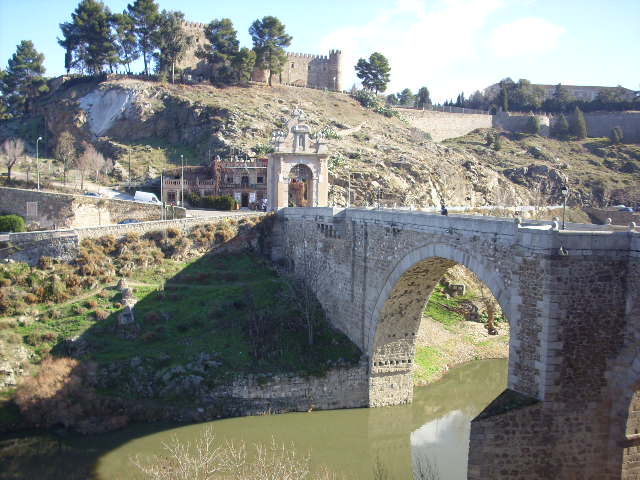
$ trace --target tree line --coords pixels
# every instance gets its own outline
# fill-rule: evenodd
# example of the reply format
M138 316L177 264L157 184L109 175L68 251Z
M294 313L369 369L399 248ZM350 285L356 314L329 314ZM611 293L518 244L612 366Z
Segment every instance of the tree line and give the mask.
M467 98L462 91L455 100L451 99L444 102L444 106L452 106L485 110L495 112L499 110L506 111L564 113L575 112L577 106L582 112L601 111L618 111L640 109L640 92L635 92L634 98L630 99L627 90L620 86L601 89L593 100L578 99L571 92L569 88L561 84L557 84L550 98L546 98L545 90L542 86L533 84L528 79L519 79L516 83L510 78L505 78L498 83L498 91L495 95L491 93L487 94L477 91Z

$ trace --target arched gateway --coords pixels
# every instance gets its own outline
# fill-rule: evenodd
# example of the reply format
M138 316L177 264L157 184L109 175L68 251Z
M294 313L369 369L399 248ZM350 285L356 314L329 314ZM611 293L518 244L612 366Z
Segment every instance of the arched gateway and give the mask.
M316 208L290 208L279 211L273 256L288 259L290 265L305 265L305 256L312 252L321 259L316 293L333 325L347 334L362 350L366 359L367 388L350 393L351 406L379 406L411 402L415 334L426 300L446 269L459 262L469 268L492 290L511 324L508 388L472 422L468 474L469 479L621 479L637 478L640 441L638 404L640 331L640 233L633 231L587 231L584 227L559 231L551 225L523 225L507 219L371 210Z

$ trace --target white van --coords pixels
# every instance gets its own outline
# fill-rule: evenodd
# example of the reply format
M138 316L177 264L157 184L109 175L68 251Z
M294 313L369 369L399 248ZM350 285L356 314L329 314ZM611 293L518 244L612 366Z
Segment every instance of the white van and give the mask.
M160 201L154 193L152 193L141 191L136 191L134 197L134 201L157 204L157 205L161 205Z

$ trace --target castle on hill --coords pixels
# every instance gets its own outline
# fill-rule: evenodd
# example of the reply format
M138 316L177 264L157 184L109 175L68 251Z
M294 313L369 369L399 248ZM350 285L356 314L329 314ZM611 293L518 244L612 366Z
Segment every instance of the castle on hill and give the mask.
M274 75L272 81L278 83L298 86L341 91L344 87L341 77L343 73L342 54L341 50L330 50L329 56L300 53L286 52L287 61L280 75ZM209 77L210 66L196 56L196 51L207 42L204 32L207 24L194 22L183 22L183 28L194 40L182 60L177 65L186 75L190 75L194 81L203 81ZM252 76L252 81L263 82L268 81L268 70L255 69Z

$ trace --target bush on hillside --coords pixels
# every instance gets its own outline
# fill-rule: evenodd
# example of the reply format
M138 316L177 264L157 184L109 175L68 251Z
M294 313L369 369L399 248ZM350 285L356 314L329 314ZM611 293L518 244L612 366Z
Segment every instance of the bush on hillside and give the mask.
M0 232L22 232L26 231L26 225L23 217L16 215L5 215L0 217Z

